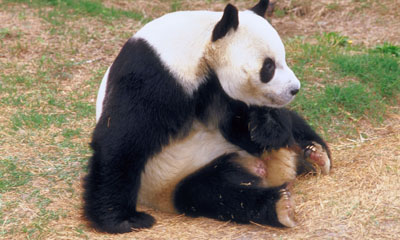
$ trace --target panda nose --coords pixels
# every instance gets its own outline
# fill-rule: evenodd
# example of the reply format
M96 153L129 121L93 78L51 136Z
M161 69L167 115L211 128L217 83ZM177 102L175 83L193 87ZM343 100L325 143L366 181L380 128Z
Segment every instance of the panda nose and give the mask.
M297 94L299 91L299 89L294 89L290 91L290 92L293 96Z

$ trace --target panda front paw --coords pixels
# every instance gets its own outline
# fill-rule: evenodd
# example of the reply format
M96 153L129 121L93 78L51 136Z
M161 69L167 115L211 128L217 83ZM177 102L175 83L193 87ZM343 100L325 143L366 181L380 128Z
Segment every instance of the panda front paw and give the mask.
M331 167L331 160L328 153L328 150L326 149L321 145L315 142L310 143L312 144L307 145L305 149L304 150L304 155L307 160L313 164L317 165L321 170L322 173L326 175L329 174Z
M131 228L135 229L150 228L154 225L156 221L155 220L152 216L144 212L136 212L134 216L132 216L129 218L129 222L131 226Z
M154 225L155 221L154 217L146 213L142 212L136 212L131 216L130 215L129 219L121 221L108 221L100 225L95 226L99 231L116 234L119 233L127 233L132 231L136 229L150 228Z
M285 119L288 117L283 112L278 109L263 108L259 108L252 111L249 116L248 130L250 134L251 141L257 144L262 148L267 150L274 149L279 149L283 147L291 146L294 142L291 130L290 123L289 119Z

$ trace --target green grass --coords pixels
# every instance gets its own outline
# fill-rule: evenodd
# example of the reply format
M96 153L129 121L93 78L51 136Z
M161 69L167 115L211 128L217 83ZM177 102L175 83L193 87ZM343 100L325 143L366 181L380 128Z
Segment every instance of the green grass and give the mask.
M81 101L73 102L71 108L72 112L76 113L77 118L87 118L95 115L95 107L93 104Z
M332 58L332 61L335 65L335 70L339 71L344 76L354 76L364 83L368 85L384 97L390 99L398 95L400 88L400 73L399 60L389 54L379 54L371 52L372 53L364 54L350 55L341 54Z
M21 164L20 166L18 159L14 157L8 157L0 159L0 193L2 193L13 190L17 187L24 185L30 181L32 177L31 173L21 168Z
M325 89L325 95L326 101L331 101L331 105L336 105L341 108L347 113L349 113L355 117L358 118L362 117L366 115L376 117L380 117L384 110L384 106L385 105L381 106L381 100L380 96L370 91L363 85L359 83L354 83L350 82L344 86L334 86L328 85Z
M180 0L173 0L171 4L171 12L179 11L181 9L182 5L182 1Z
M278 18L282 18L283 17L287 14L285 10L281 9L275 9L274 12L274 16Z
M80 136L82 129L63 129L62 134L62 136L69 139L76 136Z
M387 105L383 102L381 97L370 90L362 84L351 82L344 85L328 85L322 90L310 89L310 93L300 95L294 104L294 108L300 112L305 116L313 127L321 129L327 135L329 129L339 130L340 134L349 134L349 132L361 118L366 118L375 121L381 121Z
M375 47L376 48L371 51L376 52L378 52L386 54L390 54L396 57L400 57L400 46L393 45L390 43L386 42L383 45L379 45Z
M35 110L32 110L28 112L18 112L15 114L11 116L11 121L13 130L24 129L34 129L47 128L53 125L60 127L67 121L67 118L65 114L46 114L40 113Z
M25 95L21 95L14 93L7 96L0 98L0 103L5 105L18 106L22 106L27 104L27 99Z
M63 25L63 19L68 18L72 14L82 16L100 17L107 20L119 19L124 17L129 18L140 21L145 20L143 15L137 12L105 7L102 2L97 0L30 0L6 0L2 3L8 3L12 2L19 3L23 3L33 7L43 9L47 7L53 7L54 10L41 12L42 17L52 24L57 25Z
M288 50L288 57L293 64L292 68L303 84L302 90L292 106L296 110L300 112L311 124L329 138L329 132L335 132L335 134L351 136L358 125L358 121L362 119L377 123L382 121L389 105L398 104L400 88L400 60L396 54L399 47L388 43L370 49L360 46L353 46L347 37L334 32L324 33L315 37L317 43L304 43L302 37L288 40L289 49L297 49L292 53ZM316 80L320 84L314 84Z
M348 45L349 43L349 38L346 36L344 36L337 32L327 32L323 33L322 34L322 35L316 37L321 44L335 47L340 46L342 47Z

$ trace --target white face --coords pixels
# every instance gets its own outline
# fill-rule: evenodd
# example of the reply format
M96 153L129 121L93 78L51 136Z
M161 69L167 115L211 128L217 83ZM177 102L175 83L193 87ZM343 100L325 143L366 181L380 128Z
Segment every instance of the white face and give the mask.
M292 101L295 95L300 88L300 83L292 71L287 65L285 59L285 52L283 44L279 36L273 27L263 18L250 11L239 12L239 25L237 31L232 31L225 37L213 43L219 57L224 56L224 58L218 58L215 69L224 90L228 95L235 99L240 100L250 105L254 105L276 107L282 107Z

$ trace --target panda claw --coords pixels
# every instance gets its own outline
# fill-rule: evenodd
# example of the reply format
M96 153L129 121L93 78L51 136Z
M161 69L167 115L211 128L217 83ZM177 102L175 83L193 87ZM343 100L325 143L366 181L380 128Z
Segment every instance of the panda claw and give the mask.
M331 162L327 153L325 149L319 144L315 142L313 142L313 143L307 146L304 151L304 154L307 159L313 163L314 163L320 167L322 174L326 175L329 174L330 170Z
M295 227L297 224L294 217L294 204L292 198L291 200L291 195L290 191L286 188L284 188L279 191L281 196L280 200L278 201L276 205L276 209L278 220L283 226L288 227Z

